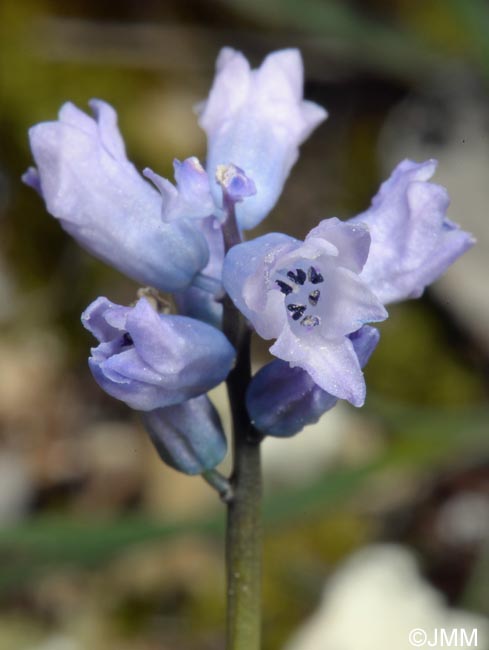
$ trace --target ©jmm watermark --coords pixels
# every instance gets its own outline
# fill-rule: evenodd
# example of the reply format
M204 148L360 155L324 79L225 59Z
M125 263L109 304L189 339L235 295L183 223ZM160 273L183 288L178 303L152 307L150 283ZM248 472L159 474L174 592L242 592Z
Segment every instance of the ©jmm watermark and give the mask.
M442 628L435 628L428 631L422 628L416 628L411 630L408 637L410 645L417 648L436 648L437 650L443 648L458 648L462 649L474 647L478 647L478 630L475 628L471 630L467 630L463 628L454 628L450 629Z

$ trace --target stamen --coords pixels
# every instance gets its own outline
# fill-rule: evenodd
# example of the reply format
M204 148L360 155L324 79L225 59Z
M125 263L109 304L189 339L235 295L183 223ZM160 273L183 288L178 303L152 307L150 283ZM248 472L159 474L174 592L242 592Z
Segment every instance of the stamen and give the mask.
M281 292L287 296L288 295L293 291L293 290L294 289L284 282L280 280L276 280L276 283L279 287Z
M308 329L312 329L320 324L320 320L319 317L315 316L307 315L309 316L304 317L300 323L300 324Z
M306 274L303 270L298 268L295 273L295 275L293 271L288 271L287 276L295 283L301 285L303 285L306 279Z
M311 283L314 284L322 283L324 280L323 276L313 267L311 265L308 270L308 277Z
M306 305L302 305L290 304L291 305L287 305L287 307L288 311L292 312L292 319L295 320L299 320L303 315L306 309Z
M308 298L309 302L312 306L316 306L318 302L320 295L320 291L318 290L314 290L309 294Z

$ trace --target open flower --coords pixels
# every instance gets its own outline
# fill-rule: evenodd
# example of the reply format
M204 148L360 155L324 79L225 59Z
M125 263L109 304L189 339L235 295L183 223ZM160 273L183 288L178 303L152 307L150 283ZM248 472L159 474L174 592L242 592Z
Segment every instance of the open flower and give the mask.
M115 111L107 103L93 99L90 104L95 114L95 120L68 102L61 108L58 121L40 123L30 129L30 144L37 168L30 168L23 178L24 182L36 189L45 200L47 209L86 250L142 284L152 286L164 291L183 290L208 263L209 252L205 238L191 217L207 215L207 210L212 211L207 178L202 180L194 158L176 166L178 191L167 180L163 197L137 171L126 157L124 144L118 129ZM198 197L192 201L189 188L199 190ZM203 202L207 182L208 203ZM195 215L195 207L198 202L201 211Z
M219 166L233 164L244 170L256 185L257 194L236 207L239 226L244 229L252 228L265 218L278 199L291 168L297 159L299 146L327 116L326 111L315 103L303 100L303 67L299 50L289 49L275 52L266 57L259 69L251 70L248 62L242 54L230 48L222 48L217 61L215 79L208 98L199 108L200 117L199 123L206 132L208 141L207 170L212 181ZM212 182L212 191L217 204L221 205L221 188L217 182Z
M370 238L367 228L359 225L350 225L333 218L322 222L301 242L288 236L272 233L232 248L225 259L224 272L224 285L236 305L252 323L260 337L278 339L270 349L272 354L307 371L317 385L333 396L349 400L358 407L363 403L365 396L365 384L358 359L348 335L358 330L366 323L385 319L388 315L381 303L359 276L368 254Z
M383 320L388 316L382 304L398 299L417 296L457 258L473 244L473 238L445 218L448 199L444 189L426 182L435 168L431 162L421 165L405 160L382 187L370 210L345 223L335 218L324 220L308 234L304 242L275 232L231 248L225 260L223 274L224 285L235 304L254 326L258 334L266 339L277 338L269 352L292 365L304 369L320 388L335 397L345 399L360 407L365 400L365 383L350 335L367 323Z
M137 410L148 411L181 403L188 399L205 393L225 379L234 361L234 349L222 332L205 323L183 316L158 314L145 298L141 298L134 307L119 306L102 297L94 301L82 315L82 323L101 343L91 350L89 365L95 380L109 394Z

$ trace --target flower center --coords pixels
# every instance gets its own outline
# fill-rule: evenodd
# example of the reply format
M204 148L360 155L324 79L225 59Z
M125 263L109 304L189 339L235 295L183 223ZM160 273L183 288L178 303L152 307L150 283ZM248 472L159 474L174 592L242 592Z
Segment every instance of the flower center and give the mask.
M285 303L287 312L289 317L294 323L298 323L307 330L311 330L320 325L321 321L321 317L318 313L318 308L321 298L321 288L317 285L321 285L324 281L324 277L315 267L311 266L304 268L299 266L294 269L284 269L279 271L277 275L279 276L275 281L279 289L285 296Z

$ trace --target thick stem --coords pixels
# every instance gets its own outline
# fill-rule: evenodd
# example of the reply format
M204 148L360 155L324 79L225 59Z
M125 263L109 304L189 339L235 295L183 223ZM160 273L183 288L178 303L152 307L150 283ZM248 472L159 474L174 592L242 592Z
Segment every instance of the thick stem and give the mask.
M228 503L228 512L226 542L227 584L227 650L259 650L261 634L261 563L262 549L261 496L260 435L251 424L245 405L246 390L251 379L250 352L250 331L244 318L234 306L227 295L223 301L224 311L223 330L237 351L237 362L227 379L227 385L233 424L233 471L231 476L232 498ZM235 221L234 206L227 206L229 216L223 228L226 250L240 241L240 235Z
M233 413L234 465L231 481L233 492L233 498L228 504L227 538L226 542L228 615L227 620L227 650L259 650L261 625L261 572L262 534L260 509L261 495L260 442L249 420L243 399L247 383L247 375L239 362L228 380L228 391ZM246 345L249 349L249 336Z

